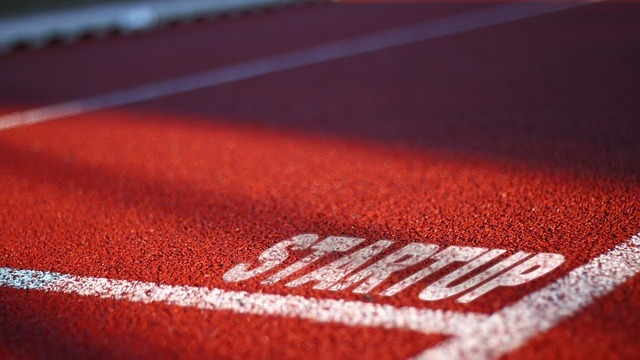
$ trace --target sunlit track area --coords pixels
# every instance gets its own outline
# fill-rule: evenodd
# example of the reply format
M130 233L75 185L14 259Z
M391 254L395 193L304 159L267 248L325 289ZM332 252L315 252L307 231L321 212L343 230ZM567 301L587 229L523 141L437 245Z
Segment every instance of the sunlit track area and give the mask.
M0 359L160 358L219 359L640 359L640 224L640 69L640 3L628 1L565 2L239 1L104 1L49 3L45 0L5 5L0 17L0 284Z

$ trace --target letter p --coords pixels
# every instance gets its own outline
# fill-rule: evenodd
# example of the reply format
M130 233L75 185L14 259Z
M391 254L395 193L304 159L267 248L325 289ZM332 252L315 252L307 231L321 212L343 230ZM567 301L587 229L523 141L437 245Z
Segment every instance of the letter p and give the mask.
M498 287L503 286L516 286L528 282L548 273L563 263L565 259L563 255L550 253L542 253L532 257L520 264L504 272L459 298L457 301L463 303L468 303Z

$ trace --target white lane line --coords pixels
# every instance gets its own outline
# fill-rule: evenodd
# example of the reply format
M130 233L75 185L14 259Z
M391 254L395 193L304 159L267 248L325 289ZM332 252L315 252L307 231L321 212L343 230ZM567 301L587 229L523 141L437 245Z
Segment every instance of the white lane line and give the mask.
M85 277L49 272L0 268L0 285L21 289L60 292L80 295L147 303L155 302L184 307L192 307L205 310L227 310L241 314L266 315L305 319L325 323L336 323L352 326L377 327L392 329L411 330L429 334L439 333L448 334L462 333L464 329L485 319L486 315L470 313L465 314L448 311L423 309L385 305L354 301L306 298L301 296L252 293L241 291L229 291L213 288L204 288L185 286L175 286L136 281L114 280L103 278Z
M538 291L527 296L518 302L493 314L484 321L470 325L460 333L436 347L428 350L415 358L420 359L495 359L523 345L532 337L551 329L564 319L575 314L598 298L605 295L640 273L640 233L606 253L599 256L588 263L571 271L564 277Z
M379 327L390 329L412 330L428 334L451 334L452 338L418 355L416 359L495 359L523 345L533 336L543 333L590 304L597 298L606 295L625 282L640 273L640 233L610 251L575 269L562 278L508 307L489 316L475 313L464 313L408 307L397 308L392 306L353 301L317 299L291 295L278 295L185 286L175 286L143 282L77 276L41 271L0 268L0 285L21 289L50 291L146 303L157 302L175 306L192 307L207 310L227 310L242 314L266 315L305 319L325 323L336 323L352 326Z
M77 276L41 271L0 268L0 285L21 289L49 291L146 303L156 302L170 305L199 308L205 310L227 310L241 314L266 315L305 319L325 323L336 323L351 326L380 327L388 329L412 330L428 334L451 334L452 338L418 355L416 359L495 359L523 345L533 336L543 333L590 304L597 298L605 295L640 273L640 233L608 252L573 270L562 278L517 302L489 316L481 314L391 306L354 301L315 299L292 295L278 295L185 286L174 286L144 282Z
M394 47L441 37L555 12L586 4L586 2L574 2L570 3L516 3L494 6L438 19L378 32L312 47L189 75L151 83L131 88L0 116L0 130L82 114L88 112L105 109L187 92L229 83L287 70Z

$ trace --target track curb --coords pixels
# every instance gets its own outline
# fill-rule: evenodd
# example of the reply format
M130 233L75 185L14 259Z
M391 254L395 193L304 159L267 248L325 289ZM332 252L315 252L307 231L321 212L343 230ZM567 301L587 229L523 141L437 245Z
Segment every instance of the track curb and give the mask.
M124 4L120 3L108 4L22 16L6 19L0 22L0 54L8 53L20 48L36 49L57 43L73 43L84 38L101 38L113 34L129 35L175 24L189 23L201 20L210 20L222 17L314 3L319 1L297 0L165 0L161 1L139 1Z

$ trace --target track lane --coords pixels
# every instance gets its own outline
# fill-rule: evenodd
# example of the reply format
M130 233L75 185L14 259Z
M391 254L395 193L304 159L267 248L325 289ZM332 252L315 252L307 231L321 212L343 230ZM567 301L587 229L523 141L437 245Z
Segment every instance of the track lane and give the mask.
M400 6L389 4L359 4L319 5L250 17L245 21L223 21L201 24L196 27L178 27L130 38L113 38L77 44L69 47L55 47L36 52L15 53L0 59L0 78L5 85L0 90L0 114L16 110L51 104L128 88L150 82L159 81L200 72L342 39L463 12L487 6L480 4L407 4Z

